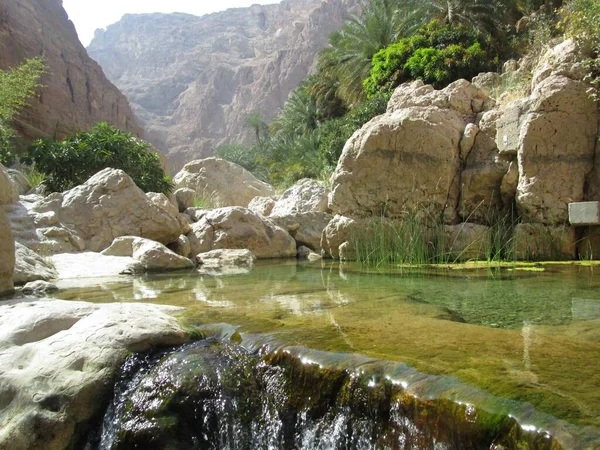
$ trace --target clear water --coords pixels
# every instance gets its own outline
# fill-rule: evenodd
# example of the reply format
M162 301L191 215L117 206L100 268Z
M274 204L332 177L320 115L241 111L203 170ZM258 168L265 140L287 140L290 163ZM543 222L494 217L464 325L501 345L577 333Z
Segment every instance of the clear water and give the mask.
M567 448L600 448L589 442L589 436L600 438L600 279L600 267L565 266L545 266L543 270L431 270L367 269L358 265L333 262L310 264L273 262L259 264L250 273L225 276L182 274L174 276L152 276L71 289L56 294L61 298L101 302L116 301L139 301L184 306L184 320L191 325L225 323L240 327L237 332L258 334L280 346L297 346L339 354L357 354L377 360L401 362L421 373L442 376L478 390L481 403L488 402L490 397L510 400L509 409L531 405L537 413L549 415L574 427L563 433ZM578 433L575 429L585 430L586 443L567 437ZM477 395L469 400L478 405Z

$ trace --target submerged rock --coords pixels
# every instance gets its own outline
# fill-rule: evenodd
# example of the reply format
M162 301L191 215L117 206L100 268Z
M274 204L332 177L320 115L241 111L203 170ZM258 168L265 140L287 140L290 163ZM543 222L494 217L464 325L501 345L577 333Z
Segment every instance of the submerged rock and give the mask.
M239 273L246 273L253 267L257 257L249 250L243 249L220 249L198 254L196 257L201 272L209 272L226 274Z
M177 345L187 341L187 335L170 313L176 312L178 308L139 304L118 303L101 305L59 300L18 301L0 305L0 395L2 411L0 415L0 448L15 450L39 449L54 450L83 447L77 440L77 436L102 409L112 388L115 373L127 355L133 352L146 351L157 345Z
M37 281L28 282L22 289L22 292L27 295L43 296L57 291L60 289L55 285L46 281L39 280Z

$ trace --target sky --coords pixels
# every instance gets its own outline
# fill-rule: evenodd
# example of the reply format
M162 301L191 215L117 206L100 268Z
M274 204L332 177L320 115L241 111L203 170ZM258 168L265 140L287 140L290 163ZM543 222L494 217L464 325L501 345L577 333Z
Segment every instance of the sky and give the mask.
M79 0L63 0L63 5L69 16L75 25L81 42L87 47L94 35L94 31L99 28L104 28L120 20L123 15L129 13L143 13L162 12L166 13L179 12L200 15L224 10L229 8L250 6L257 3L261 4L276 3L277 0L146 0L105 0L101 1Z

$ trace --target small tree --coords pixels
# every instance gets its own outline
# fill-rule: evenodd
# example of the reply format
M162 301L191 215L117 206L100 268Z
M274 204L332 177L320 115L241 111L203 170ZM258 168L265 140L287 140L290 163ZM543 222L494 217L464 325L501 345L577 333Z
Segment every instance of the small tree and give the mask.
M34 96L38 88L40 87L39 80L44 71L44 63L42 58L36 58L28 60L21 65L5 71L0 71L0 163L8 165L12 164L14 157L14 138L16 134L13 127L13 121L16 116L26 104L28 99Z
M83 183L94 174L108 167L124 170L143 191L169 193L173 186L170 180L166 177L157 154L152 151L148 143L105 123L98 123L91 131L72 135L60 142L45 140L38 140L31 145L27 154L21 159L25 164L34 165L36 170L47 175L44 184L46 189L52 192L67 190Z

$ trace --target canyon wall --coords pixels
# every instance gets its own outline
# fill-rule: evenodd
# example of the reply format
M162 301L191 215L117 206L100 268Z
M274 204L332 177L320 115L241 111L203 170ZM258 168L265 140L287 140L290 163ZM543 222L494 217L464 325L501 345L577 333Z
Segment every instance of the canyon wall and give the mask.
M87 129L97 122L104 121L140 136L144 133L139 126L126 98L106 77L101 67L89 57L63 7L61 0L1 0L0 5L0 69L4 70L23 63L28 58L43 56L46 64L46 73L40 81L43 86L39 91L39 96L29 102L16 121L16 128L26 141L45 136L61 138L70 133Z
M287 0L277 4L233 9L200 17L184 14L154 14L126 15L117 23L97 32L88 49L89 54L101 64L108 76L127 96L146 131L146 138L168 156L171 167L177 169L192 160L211 155L219 144L238 141L252 143L251 133L243 125L249 112L259 111L268 119L272 118L284 104L288 96L309 73L319 50L327 45L329 35L341 26L361 0Z

